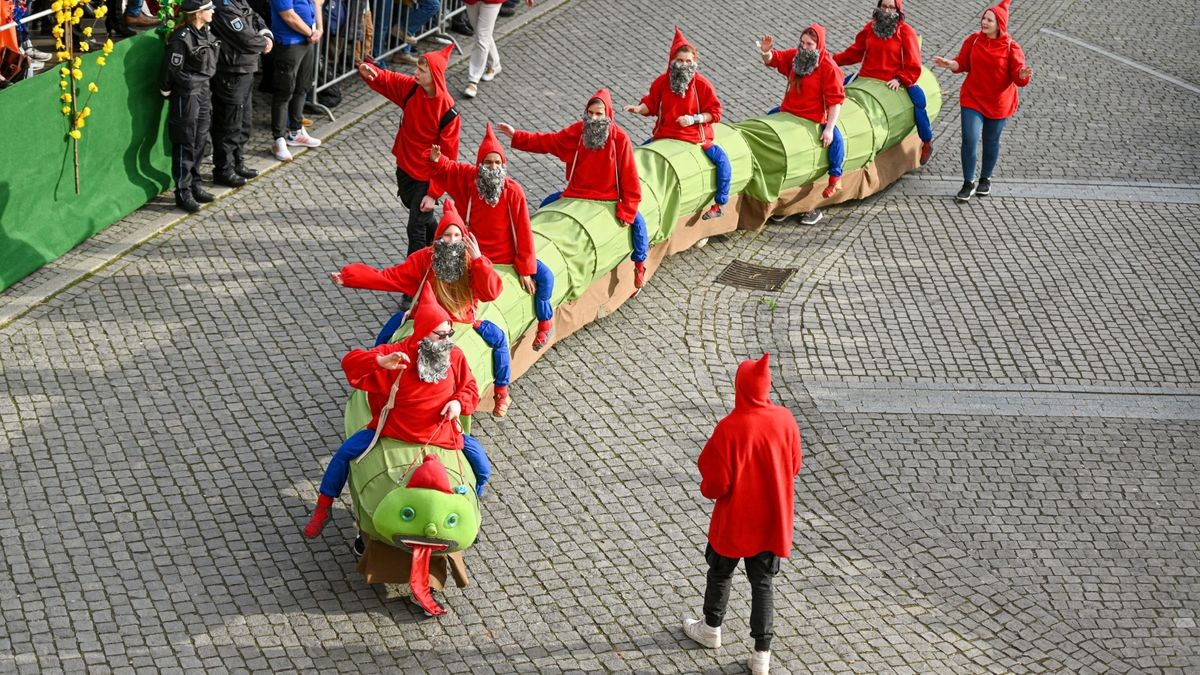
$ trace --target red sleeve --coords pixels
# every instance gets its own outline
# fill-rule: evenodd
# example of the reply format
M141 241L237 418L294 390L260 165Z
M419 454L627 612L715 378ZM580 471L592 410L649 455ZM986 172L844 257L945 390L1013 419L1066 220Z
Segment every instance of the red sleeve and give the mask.
M798 475L802 467L803 458L802 453L802 444L800 430L793 417L793 423L789 432L789 438L794 469L793 470L793 478Z
M867 33L872 29L869 23L856 35L855 41L843 51L836 54L833 57L836 63L840 66L860 63L865 55L867 40Z
M702 451L697 462L701 477L700 492L706 498L716 500L726 495L730 490L732 483L732 473L726 445L722 431L722 426L719 422Z
M1013 40L1008 62L1009 66L1009 77L1013 83L1022 88L1030 83L1031 78L1019 78L1019 72L1026 64L1022 48Z
M535 274L537 260L526 195L520 185L515 180L505 188L509 193L510 223L515 237L516 257L514 263L516 273L523 276L531 276Z
M653 81L648 92L639 102L643 104L648 108L649 116L658 117L662 93L660 84L665 78L661 75Z
M450 160L458 160L461 124L461 116L456 116L453 120L442 129L439 134L439 142L442 156ZM445 191L435 176L430 178L430 186L428 194Z
M375 68L378 75L372 82L363 78L369 87L387 98L397 105L401 105L410 90L418 85L414 77L385 69Z
M469 268L472 292L474 299L479 302L491 302L499 296L503 289L503 282L486 256L481 256L471 262Z
M430 188L426 195L436 198L440 197L443 193L449 193L452 199L464 209L466 202L470 197L468 189L474 183L477 172L477 166L468 163L455 161L442 154L436 165L430 181Z
M959 73L971 70L970 55L975 42L978 38L978 34L972 34L966 38L960 49L959 53L955 58L958 68L951 72Z
M351 288L404 293L414 297L418 290L418 286L429 265L422 265L420 259L428 255L420 255L422 251L417 251L403 262L384 270L379 270L363 263L355 263L345 266L342 270L343 284L347 287Z
M568 128L555 132L545 132L541 133L516 130L511 141L511 147L517 150L543 154L552 154L564 161L569 161L571 154L569 150L574 150L574 143L568 143Z
M480 398L477 383L468 365L465 357L461 349L455 348L454 352L457 356L452 359L454 372L455 382L459 384L453 399L461 403L461 415L470 416L476 411Z
M617 161L619 181L619 191L616 212L617 219L625 223L632 223L636 217L641 198L640 182L636 165L634 159L633 146L626 133L622 130L621 135L616 144Z
M843 74L840 68L831 60L822 59L824 72L822 80L822 92L826 108L843 103L846 97L843 81Z
M770 59L767 65L786 77L790 76L793 61L797 52L796 48L784 50L772 50Z
M900 32L902 57L900 71L897 76L901 84L906 88L910 87L917 83L922 73L921 66L921 49L916 31L909 25L902 23Z
M715 124L721 120L723 109L714 87L707 78L701 79L697 77L697 91L700 110L701 113L708 113L712 118L710 124Z
M405 346L403 342L381 345L369 350L357 349L346 354L342 360L342 367L350 385L357 389L376 394L388 394L395 380L403 371L390 371L379 366L376 360L378 356L389 354L403 350Z

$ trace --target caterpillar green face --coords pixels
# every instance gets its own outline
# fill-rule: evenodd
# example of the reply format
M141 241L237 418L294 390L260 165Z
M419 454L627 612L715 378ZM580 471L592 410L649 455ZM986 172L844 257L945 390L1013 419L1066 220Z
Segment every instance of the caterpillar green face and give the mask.
M434 489L404 487L394 489L380 502L373 516L373 525L384 540L396 547L412 552L415 546L429 547L438 553L450 553L468 548L476 539L479 528L479 513L475 496L469 490L446 492Z

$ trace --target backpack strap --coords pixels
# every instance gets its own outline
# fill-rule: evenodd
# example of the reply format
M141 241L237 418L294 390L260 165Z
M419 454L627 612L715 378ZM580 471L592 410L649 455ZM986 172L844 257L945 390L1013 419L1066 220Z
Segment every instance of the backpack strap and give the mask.
M439 132L443 130L452 123L455 119L459 117L459 113L456 108L452 106L443 115L439 121Z

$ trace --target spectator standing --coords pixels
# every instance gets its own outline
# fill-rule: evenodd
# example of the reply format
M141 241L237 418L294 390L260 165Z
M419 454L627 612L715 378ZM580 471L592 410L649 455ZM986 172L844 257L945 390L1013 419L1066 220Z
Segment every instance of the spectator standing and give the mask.
M698 459L702 496L715 500L709 530L705 557L708 567L703 607L704 620L685 619L683 629L687 636L707 648L718 649L721 643L721 627L729 597L732 575L742 558L751 589L750 629L756 646L748 665L753 674L768 674L773 633L773 578L779 572L781 559L789 556L792 544L794 509L794 480L802 466L801 435L791 411L770 401L769 354L760 359L742 361L735 376L735 405L731 413L718 423Z
M232 187L240 187L246 183L246 179L257 176L257 172L244 165L244 148L251 134L253 74L257 71L261 54L269 53L273 46L273 34L262 19L250 6L246 0L217 0L213 30L221 40L217 71L212 85L214 162L214 182Z
M462 94L468 98L473 98L477 95L478 83L492 81L501 71L500 56L494 38L494 28L504 0L464 0L467 4L467 13L470 23L474 28L472 45L468 65L468 83ZM535 0L525 0L529 6L533 6Z
M211 122L210 81L216 71L220 43L208 27L213 18L213 3L208 0L184 0L182 6L186 16L182 26L172 34L167 44L159 79L160 92L169 99L168 130L172 146L172 172L176 185L175 197L177 206L188 212L198 212L201 203L213 201L214 196L201 188L199 166L204 156Z
M1007 32L1010 0L1004 0L984 12L980 22L981 30L967 37L955 58L934 57L934 66L967 73L960 92L962 135L961 157L964 182L956 197L958 202L967 202L974 195L986 196L990 194L990 181L999 156L1001 134L1009 117L1015 113L1019 104L1018 88L1029 85L1034 71L1026 64L1022 48ZM977 156L981 135L983 145L982 162L978 184L975 183Z
M440 0L412 0L411 6L407 8L407 18L404 22L405 26L404 40L405 44L401 48L397 58L402 63L408 65L417 65L418 56L413 53L413 48L419 41L417 37L426 23L436 15L440 7Z
M281 161L292 161L293 157L287 146L319 147L321 141L310 136L302 125L306 92L314 83L316 60L316 46L323 34L321 0L270 0L272 11L272 32L279 47L273 48L273 62L272 131L274 140L272 150L275 157Z

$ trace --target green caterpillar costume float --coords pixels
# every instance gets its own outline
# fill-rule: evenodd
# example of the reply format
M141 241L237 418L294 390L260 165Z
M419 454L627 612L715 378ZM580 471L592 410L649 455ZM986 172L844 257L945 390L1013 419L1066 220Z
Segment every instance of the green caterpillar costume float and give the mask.
M837 123L847 141L842 190L826 201L813 184L829 170L816 123L787 114L764 115L732 124L714 124L715 139L729 157L733 173L730 198L721 217L703 221L699 214L714 200L716 169L697 144L673 140L660 140L634 149L642 192L641 208L653 247L647 264L651 271L666 257L686 249L711 236L741 229L759 229L770 215L790 215L824 204L859 199L875 193L918 166L921 143L914 133L913 107L905 91L892 91L882 81L860 78L845 88L847 96ZM482 521L472 473L457 451L381 439L376 449L351 465L350 486L356 520L368 544L358 567L369 583L404 581L406 565L415 598L430 612L444 611L429 597L429 558L454 557L449 566L460 586L467 582L460 554L474 542ZM562 199L539 210L531 219L538 258L553 270L557 340L613 311L629 298L633 289L629 230L617 225L614 203ZM530 347L536 322L531 301L510 268L498 268L505 287L499 298L483 307L477 318L490 320L505 331L513 350L513 378L521 375L543 352ZM461 347L482 391L491 381L491 350L474 331L460 327ZM344 415L347 436L364 428L372 419L363 392L354 392ZM935 118L941 107L941 89L930 71L923 69L919 83L926 93L928 116ZM428 480L435 463L447 474L445 482ZM446 582L445 565L433 572L435 586ZM464 487L444 490L429 485Z

